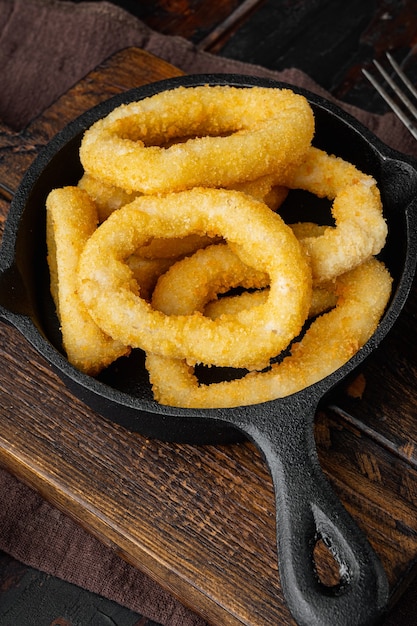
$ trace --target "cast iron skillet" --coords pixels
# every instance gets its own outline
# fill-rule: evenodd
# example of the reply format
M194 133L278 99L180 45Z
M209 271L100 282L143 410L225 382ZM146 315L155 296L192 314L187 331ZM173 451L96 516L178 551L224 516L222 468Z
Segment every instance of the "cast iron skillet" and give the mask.
M290 610L300 626L339 626L376 624L383 614L388 600L388 584L381 564L365 537L345 510L324 476L319 465L313 434L313 421L318 404L333 387L352 372L378 345L399 316L408 294L415 270L417 218L416 204L417 166L413 161L390 150L353 119L327 101L301 90L313 107L316 119L315 145L351 161L379 181L390 233L382 256L394 278L393 296L388 309L377 330L366 346L338 371L316 384L287 398L251 406L223 409L188 410L160 406L153 400L140 350L129 359L121 359L97 380L82 374L70 365L62 352L57 321L49 293L49 280L45 250L45 197L51 188L76 183L81 175L78 150L83 130L121 103L137 100L180 85L219 84L280 87L288 85L236 75L202 75L165 80L121 94L85 113L59 133L42 152L26 174L13 199L0 253L0 317L17 328L52 365L74 394L101 415L133 431L165 440L198 444L225 443L247 438L255 442L265 457L272 475L276 496L277 538L282 588ZM340 582L336 587L328 588L317 578L312 550L320 537L324 540L340 565ZM290 209L293 221L308 218L309 201L301 195Z

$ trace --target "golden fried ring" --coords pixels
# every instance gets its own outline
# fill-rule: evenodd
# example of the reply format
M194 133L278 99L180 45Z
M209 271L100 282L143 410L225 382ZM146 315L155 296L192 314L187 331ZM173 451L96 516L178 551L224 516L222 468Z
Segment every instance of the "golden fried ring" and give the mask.
M319 237L307 237L302 241L311 260L313 281L318 282L331 280L380 252L385 243L387 232L387 226L383 216L380 195L375 179L361 172L353 165L338 157L332 156L311 146L304 161L287 182L289 188L306 190L320 197L325 197L333 201L332 212L336 226L330 227Z
M195 311L203 312L214 320L224 313L237 313L252 306L266 303L269 296L269 277L267 273L256 270L243 263L227 244L219 244L200 249L193 255L178 261L161 273L152 295L152 303L155 308L168 315L186 315ZM309 317L316 315L333 306L336 302L333 284L329 284L325 287L313 289L311 305L309 311ZM311 235L322 233L324 228L313 223L292 225L290 229ZM237 287L263 289L263 292L245 292L238 296L235 295L214 300L217 296Z
M241 192L197 188L192 190L164 196L142 196L111 215L89 239L81 256L79 268L79 292L92 317L105 332L126 345L177 358L187 358L191 362L211 363L222 366L239 367L245 365L256 368L285 347L301 329L309 309L311 298L311 273L306 257L293 233L280 217L262 203ZM268 274L270 281L270 294L265 305L214 321L199 313L183 316L170 316L156 310L137 294L138 288L125 261L136 249L155 236L182 237L193 233L221 236L235 244L241 259L248 265Z
M97 207L99 223L105 221L114 211L131 202L141 194L132 192L130 193L121 188L106 183L85 173L78 183L78 187L86 191ZM156 238L134 253L141 259L152 259L152 260L169 258L174 259L196 251L200 247L204 247L214 242L208 237L201 237L197 235L192 235L179 239ZM275 192L277 197L273 202L283 201L288 191L280 188ZM259 183L259 192L263 191L267 195L274 192L270 183L267 188L265 183ZM140 259L134 264L140 268ZM161 265L165 265L162 261Z
M216 319L225 313L232 314L236 314L242 310L265 303L269 293L268 289L253 291L245 291L238 295L225 296L219 299L210 301L203 309L204 314L212 319ZM310 319L332 308L336 305L337 300L333 282L326 287L313 287L312 299L308 315Z
M154 289L158 279L163 274L175 263L181 260L186 256L215 243L221 239L204 236L190 235L189 237L168 239L155 239L147 246L141 248L129 257L126 262L133 274L134 279L138 283L140 296L146 300L150 300ZM161 256L154 256L156 252L161 252ZM148 255L150 252L152 253L150 259Z
M185 238L161 239L155 239L147 246L142 247L127 259L126 263L132 271L134 278L138 284L140 296L146 300L150 300L154 289L160 276L166 272L171 266L199 249L205 248L209 245L218 243L219 238L212 238L196 235L191 235ZM309 315L315 315L334 305L334 291L331 285L324 285L320 289L316 286L313 291L312 302ZM301 236L318 236L324 231L325 227L310 223L298 223L300 224L289 225L299 240ZM277 197L282 198L285 191L283 188L277 188ZM158 251L163 256L157 256ZM148 258L151 251L152 258ZM266 301L267 294L264 295Z
M246 291L238 295L226 296L209 302L204 307L200 301L199 307L204 309L204 315L215 319L225 312L236 314L239 310L260 304L266 301L268 294L268 288L256 291ZM312 299L308 315L310 319L334 307L337 300L335 292L335 287L333 282L329 282L313 286ZM308 222L302 222L290 225L290 226L296 236L299 240L305 237L316 237L322 235L326 227ZM182 286L179 287L174 275L175 283L167 286L173 293L177 292L182 299ZM200 281L199 271L199 267L193 268L196 282ZM247 267L242 264L242 276L247 271ZM213 272L214 267L212 264L208 271ZM210 278L206 275L205 279L201 279L207 282ZM188 263L190 261L186 260L181 265ZM205 254L210 254L207 248ZM225 260L221 260L222 267Z
M266 175L251 181L233 184L228 188L238 191L242 191L263 202L273 211L277 211L288 195L289 188L275 184L275 175Z
M162 404L179 407L200 408L215 408L248 405L272 400L292 394L321 380L345 364L366 342L374 332L390 297L391 287L391 277L381 262L373 258L338 278L336 284L338 300L335 308L316 319L298 343L292 345L291 354L278 363L273 363L267 372L251 372L242 378L208 385L199 384L191 366L185 361L148 353L145 359L155 399Z
M64 348L70 363L87 374L95 375L120 356L128 354L130 349L106 335L93 321L77 293L77 268L80 255L85 243L97 228L97 213L95 205L84 191L74 186L53 190L48 196L46 204L47 212L47 236L48 262L50 270L51 291L60 321Z
M218 244L199 250L193 255L175 263L159 278L152 294L152 304L154 308L168 315L187 315L196 311L203 313L206 304L218 295L226 292L237 287L252 288L263 288L269 285L269 275L245 264L240 259L226 244Z
M100 224L107 219L109 215L122 206L131 202L140 194L136 192L129 192L121 188L114 185L107 184L99 178L96 178L85 172L78 183L78 187L86 191L95 203L97 208L99 221Z
M160 276L166 272L177 260L169 258L161 258L151 259L143 258L134 253L133 255L126 259L126 263L132 272L132 275L138 286L140 297L146 300L150 301L156 284Z
M99 222L100 223L106 220L112 212L131 202L141 194L138 192L129 192L117 186L108 184L103 181L88 174L84 173L77 185L86 191L97 206ZM275 176L271 175L267 175L252 181L231 185L230 188L239 191L245 192L257 199L262 201L275 211L279 208L288 195L288 188L281 186L275 185Z
M270 174L275 174L277 185L294 165L300 163L310 144L314 133L314 120L312 110L305 98L289 90L257 87L206 86L180 87L159 93L143 100L119 106L104 118L99 120L85 132L80 149L81 163L87 173L109 184L118 186L129 192L137 191L149 194L185 190L196 186L215 187L230 187L237 183L248 181ZM179 143L170 143L178 138Z

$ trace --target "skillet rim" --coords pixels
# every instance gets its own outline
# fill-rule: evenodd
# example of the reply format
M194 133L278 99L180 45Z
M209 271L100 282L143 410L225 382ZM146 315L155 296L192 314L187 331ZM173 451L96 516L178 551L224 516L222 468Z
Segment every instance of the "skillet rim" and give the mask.
M417 262L417 200L409 202L404 211L407 230L404 264L395 293L377 329L362 349L340 368L320 381L292 395L263 403L229 408L203 409L191 409L161 405L154 401L130 395L82 373L69 363L48 338L43 336L32 319L24 314L14 312L0 304L0 319L15 326L43 357L49 362L73 393L101 415L136 432L144 432L141 428L126 424L120 417L112 417L93 406L87 395L92 394L100 400L137 413L139 423L143 414L178 420L185 417L192 420L214 420L220 424L224 419L227 426L231 421L231 416L258 413L263 410L276 412L295 403L304 404L308 394L311 402L319 402L337 384L354 370L374 351L389 332L401 313L410 291ZM117 94L87 110L59 131L42 149L25 174L12 200L6 222L0 253L0 279L14 266L19 227L27 202L38 179L57 154L95 121L105 115L120 104L147 97L164 90L182 86L194 86L203 84L244 86L261 86L290 89L305 96L309 102L331 116L368 144L380 163L391 161L408 166L417 179L417 161L387 146L360 122L333 102L307 90L281 81L237 74L195 74L161 80ZM417 180L413 187L417 191Z

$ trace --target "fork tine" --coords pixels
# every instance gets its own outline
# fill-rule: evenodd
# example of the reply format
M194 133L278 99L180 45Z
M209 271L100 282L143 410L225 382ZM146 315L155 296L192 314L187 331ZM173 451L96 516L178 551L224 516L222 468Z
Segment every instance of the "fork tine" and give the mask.
M393 68L406 86L412 95L417 99L417 89L409 79L389 52L387 51L386 56L390 63Z
M417 119L417 109L406 95L398 86L390 76L379 63L375 59L374 64L394 92L405 105L408 109L411 114ZM391 56L387 54L387 57L391 63L393 68L397 73L401 80L406 81L411 85L410 82Z
M417 138L417 129L410 118L404 112L376 79L365 69L361 70L365 76L393 111L406 127L416 140ZM394 92L407 108L410 113L417 119L417 109L406 95L398 86L376 59L374 65ZM417 96L417 92L404 73L398 66L393 58L387 52L387 57L395 71L410 91Z

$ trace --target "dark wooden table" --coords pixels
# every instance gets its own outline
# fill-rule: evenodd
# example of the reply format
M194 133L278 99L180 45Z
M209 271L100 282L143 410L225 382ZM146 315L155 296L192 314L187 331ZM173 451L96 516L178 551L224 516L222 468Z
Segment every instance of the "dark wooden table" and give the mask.
M0 324L0 348L2 361L0 463L36 489L46 498L208 620L212 625L287 626L294 624L281 593L277 564L273 491L269 473L259 453L250 442L226 447L177 445L148 440L100 418L76 399L16 331ZM322 466L347 509L363 529L381 559L388 576L394 603L414 577L417 552L417 372L416 341L417 292L415 288L397 326L348 387L341 387L316 416L316 439ZM183 2L179 11L171 2L136 1L125 6L161 33L183 35L204 50L277 69L297 65L338 98L377 112L385 107L366 82L359 69L387 49L407 59L407 68L413 72L413 47L417 32L417 3L382 0L371 2L265 0L261 2ZM0 126L1 149L0 180L14 189L39 148L66 122L85 109L121 89L180 73L176 68L132 48L114 56L68 92L20 135ZM0 201L2 223L7 214L9 201L5 193ZM332 566L321 554L322 568L330 577Z

